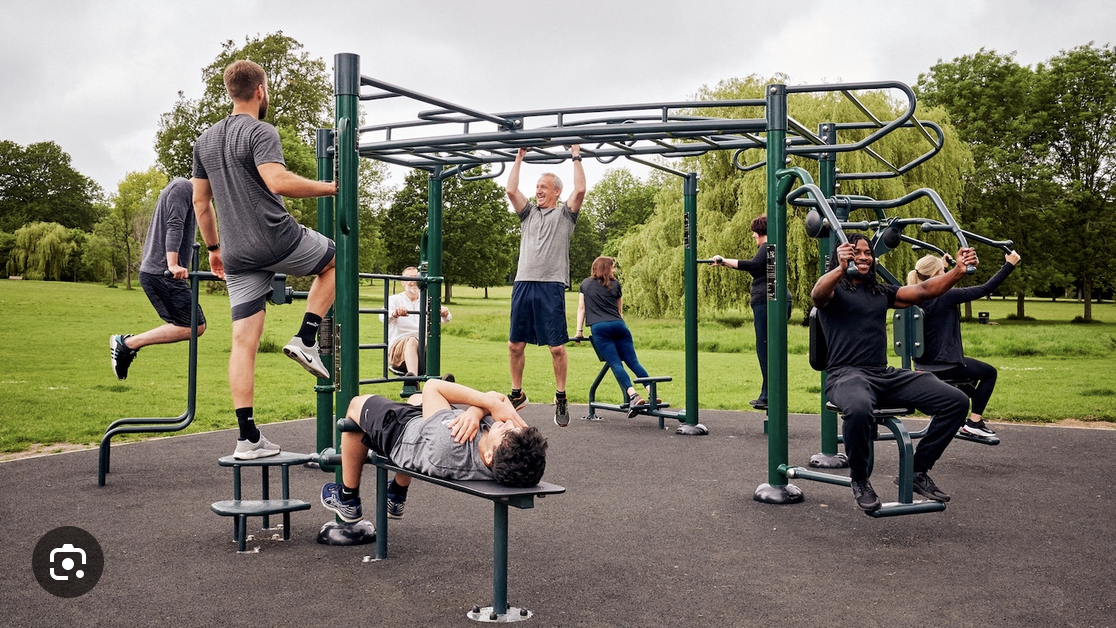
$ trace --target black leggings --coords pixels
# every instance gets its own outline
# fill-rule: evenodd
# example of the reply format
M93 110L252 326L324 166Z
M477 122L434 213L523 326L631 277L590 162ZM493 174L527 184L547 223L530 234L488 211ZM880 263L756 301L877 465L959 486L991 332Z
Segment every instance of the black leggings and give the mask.
M982 415L993 392L998 374L996 368L986 363L965 356L963 365L959 365L944 371L933 371L936 376L944 380L976 380L975 390L970 397L972 405L971 410L973 414Z

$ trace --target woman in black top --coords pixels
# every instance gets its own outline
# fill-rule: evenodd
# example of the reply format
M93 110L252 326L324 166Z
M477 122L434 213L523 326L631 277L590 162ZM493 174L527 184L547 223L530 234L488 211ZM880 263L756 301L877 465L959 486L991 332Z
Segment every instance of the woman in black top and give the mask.
M614 273L615 264L613 258L601 256L595 259L591 268L591 276L582 281L579 290L579 301L577 315L577 332L575 340L582 338L584 326L587 322L591 329L594 346L599 354L609 366L618 382L627 395L629 403L629 417L633 417L647 404L636 391L623 365L627 365L638 377L648 377L648 373L638 361L631 334L622 317L622 295L621 286Z
M749 402L756 410L765 410L768 406L768 392L767 373L768 369L766 268L768 250L766 230L767 222L765 214L753 219L750 226L753 238L757 245L757 253L751 260L727 259L719 255L712 256L712 266L724 266L748 272L754 276L750 292L750 303L753 312L757 355L762 377L762 384L759 397ZM792 308L791 298L788 292L788 319Z
M977 382L971 397L971 413L960 432L976 436L991 437L996 433L983 420L982 416L994 389L998 371L989 364L964 356L961 334L959 305L990 295L1009 275L1022 258L1014 250L1005 256L1006 262L996 275L983 285L951 289L941 296L924 302L921 306L925 313L924 326L924 351L922 357L914 359L916 369L931 372L944 380L969 380ZM916 263L916 267L907 275L907 285L914 285L944 273L944 258L925 256Z

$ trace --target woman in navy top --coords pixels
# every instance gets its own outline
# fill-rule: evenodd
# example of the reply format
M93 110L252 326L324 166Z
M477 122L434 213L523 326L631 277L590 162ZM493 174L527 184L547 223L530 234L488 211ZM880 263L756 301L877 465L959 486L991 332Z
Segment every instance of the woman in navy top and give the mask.
M639 377L649 377L647 372L637 359L631 334L622 317L622 293L621 286L615 275L615 263L613 258L602 256L595 259L591 268L591 276L582 281L579 290L579 301L577 315L577 332L575 340L582 338L585 323L591 327L593 343L597 351L611 369L618 382L627 395L629 404L629 417L633 417L647 404L636 391L624 367L624 363Z
M941 296L924 302L921 306L925 313L924 324L924 351L922 356L914 360L916 369L931 372L944 380L969 380L977 382L971 396L971 414L960 432L976 436L991 437L996 433L983 420L982 416L994 389L998 371L989 364L964 356L961 334L959 305L990 295L1010 274L1022 258L1013 251L1005 256L1006 263L987 283L977 286L951 289ZM907 275L907 285L914 285L945 272L944 258L925 256L916 263L916 267Z

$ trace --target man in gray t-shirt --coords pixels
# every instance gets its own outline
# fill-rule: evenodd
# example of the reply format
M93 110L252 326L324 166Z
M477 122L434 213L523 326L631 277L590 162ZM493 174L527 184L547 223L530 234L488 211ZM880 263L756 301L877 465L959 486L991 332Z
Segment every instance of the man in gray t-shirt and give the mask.
M334 242L298 224L286 210L281 197L302 198L336 195L336 182L312 181L286 170L279 134L273 126L263 121L269 105L266 73L258 64L244 60L231 63L224 72L224 83L234 105L230 116L203 132L194 146L193 203L213 273L226 280L232 313L232 343L229 366L230 386L240 434L233 456L239 459L252 459L279 454L280 447L264 438L255 426L253 413L255 357L264 326L266 297L270 296L272 280L276 272L296 276L316 276L308 295L306 312L300 330L283 351L317 378L331 377L318 355L317 329L334 300Z
M342 483L328 483L322 488L321 503L347 522L360 521L362 514L359 490L363 467L370 449L392 461L395 465L427 475L456 480L493 480L509 486L528 487L538 484L545 469L546 440L537 429L526 425L506 396L495 392L482 393L462 385L441 380L429 380L421 394L412 395L405 404L375 395L354 396L345 415L360 426L361 432L343 432L341 441ZM398 473L387 486L388 516L401 519L411 477ZM450 404L468 406L464 411Z
M192 205L193 188L189 180L178 177L170 181L159 195L146 237L139 269L139 282L164 324L139 334L115 334L110 336L110 358L114 374L121 380L126 379L130 365L141 348L149 345L173 343L191 339L192 289L185 280L192 261L197 228ZM204 315L198 305L198 337L205 332L206 323ZM168 270L174 276L170 277L163 276Z
M549 347L552 358L556 386L554 423L562 427L568 426L569 418L565 387L568 360L564 344L569 340L565 312L565 292L569 282L569 247L576 220L586 192L586 182L578 144L570 148L574 171L574 188L566 202L559 202L563 183L554 173L544 173L537 182L535 202L531 203L519 189L520 168L528 150L520 148L510 173L506 189L509 200L521 222L521 241L518 268L512 295L509 352L512 391L509 398L517 410L528 403L528 396L521 390L525 361L525 346L529 343Z

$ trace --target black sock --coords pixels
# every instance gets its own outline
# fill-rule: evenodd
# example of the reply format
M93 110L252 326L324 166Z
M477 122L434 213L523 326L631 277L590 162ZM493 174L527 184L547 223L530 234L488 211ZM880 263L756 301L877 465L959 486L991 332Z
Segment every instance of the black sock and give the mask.
M402 501L406 499L409 486L402 486L396 483L394 479L389 484L386 491L391 495L398 496L396 497L401 498L396 501Z
M260 431L255 427L254 418L253 407L245 407L235 409L236 415L240 432L239 438L242 440L247 440L254 443L258 442L260 437Z
M566 396L566 392L564 391L556 391L556 398L560 399L564 399Z
M519 389L513 388L511 392L511 397L518 397L521 395L522 391L523 390Z
M341 499L345 501L350 501L354 499L359 499L359 485L355 488L349 488L342 484L340 492Z
M307 346L312 346L315 342L317 334L322 318L313 313L307 312L304 316L303 322L297 335L303 342Z

